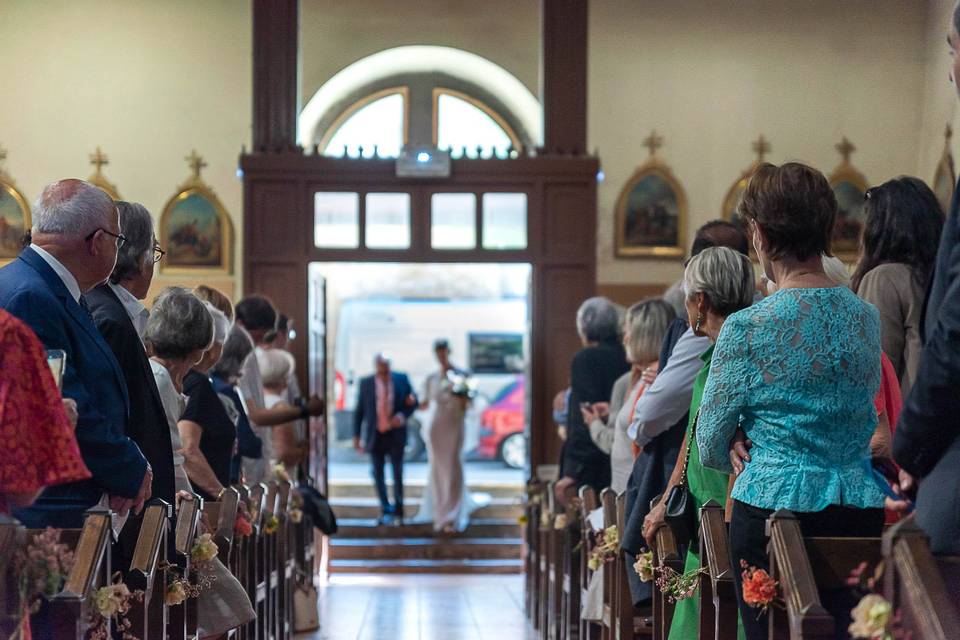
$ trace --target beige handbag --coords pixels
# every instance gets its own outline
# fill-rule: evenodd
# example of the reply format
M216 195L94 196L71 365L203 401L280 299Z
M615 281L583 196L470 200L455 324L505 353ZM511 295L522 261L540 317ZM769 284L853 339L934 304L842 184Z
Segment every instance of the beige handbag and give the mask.
M318 591L311 581L297 580L294 589L294 631L298 633L316 630L319 626L318 603Z

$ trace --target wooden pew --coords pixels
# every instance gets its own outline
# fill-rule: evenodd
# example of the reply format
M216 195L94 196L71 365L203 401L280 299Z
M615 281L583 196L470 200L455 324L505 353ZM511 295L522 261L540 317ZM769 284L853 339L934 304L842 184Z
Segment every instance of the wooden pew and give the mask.
M203 505L203 500L198 496L194 495L190 498L184 498L180 500L174 530L174 540L175 564L182 568L185 576L189 574L191 565L190 557L196 534ZM179 605L168 607L168 637L172 640L180 640L195 637L197 626L197 598L188 598L185 602Z
M699 636L701 640L737 640L738 610L734 582L739 576L739 572L731 564L729 553L727 527L724 517L724 507L711 499L700 510L700 534L699 551L701 566L707 570L707 575L701 577L699 595Z
M566 526L562 532L562 579L560 621L560 640L579 640L580 634L581 581L582 531L581 515L582 511L582 498L578 494L568 499L566 511Z
M232 573L238 580L253 603L254 602L251 592L248 573L250 542L254 536L240 537L235 535L232 541L229 567ZM243 484L233 487L238 497L238 506L242 503L245 509L249 509L250 496L249 491ZM248 640L248 625L235 629L235 639L240 640Z
M538 620L538 579L539 569L537 537L536 532L539 525L540 511L539 501L542 497L542 482L535 478L528 481L526 486L527 498L524 504L524 514L526 518L523 528L525 583L524 596L525 614L529 620L534 621Z
M245 586L251 602L257 614L257 619L248 624L245 634L250 640L258 640L263 637L263 618L266 612L266 583L260 558L262 545L263 527L265 520L264 514L266 502L266 486L261 483L249 487L249 502L253 534L248 538L246 554L247 566L245 571L247 579Z
M580 607L578 607L577 614L580 619L580 631L579 636L581 640L594 640L600 638L602 624L581 618L581 609L586 599L587 590L594 572L590 570L588 562L590 545L591 529L588 519L591 513L599 507L599 501L594 489L588 485L580 488L581 510L580 520L581 524L580 583Z
M847 576L862 562L868 562L868 571L872 571L881 558L880 538L803 538L797 516L786 510L779 510L771 515L767 523L767 531L770 538L770 576L779 582L786 605L785 613L771 606L769 619L771 639L812 640L833 638L839 620L843 620L856 603L856 599L850 596L846 583ZM821 595L827 596L826 605Z
M613 564L614 574L614 591L612 595L614 608L614 638L621 640L631 640L635 637L652 635L653 631L652 615L635 615L632 596L629 585L628 572L634 572L633 566L627 560L624 549L618 549L617 557ZM621 492L616 498L616 523L618 531L618 535L622 537L625 530L626 520L626 492Z
M552 517L554 506L554 482L548 482L542 488L540 518L537 523L538 565L538 584L537 588L538 600L538 618L535 625L541 639L546 638L548 631L548 623L549 611L548 602L549 580L549 533L552 528Z
M274 635L277 640L285 640L292 636L293 616L292 600L293 596L294 565L291 536L293 532L293 524L289 519L288 514L290 507L290 496L293 485L288 481L280 481L278 487L276 514L280 522L280 527L275 536L275 543L274 547L277 576L276 593L276 613L274 617Z
M240 496L237 490L226 486L221 491L216 501L204 501L203 512L206 516L207 521L212 528L213 541L218 545L218 558L223 565L231 569L231 555L234 539L234 531L236 520L238 504Z
M652 554L654 568L662 566L669 567L678 572L682 572L684 563L679 551L678 545L671 529L664 523L656 531ZM672 622L674 608L674 604L668 601L658 589L654 588L652 592L653 614L653 639L658 640L667 640ZM651 510L656 505L660 497L651 500Z
M111 582L111 572L109 548L111 540L111 511L99 507L87 511L82 529L78 530L72 529L63 530L60 541L73 548L75 561L62 591L47 603L32 619L34 638L47 637L68 640L83 638L89 625L93 603L94 591Z
M960 558L936 558L931 553L926 536L912 520L904 520L886 531L882 540L882 551L885 563L884 594L895 610L899 610L904 629L912 634L916 640L946 640L957 637L960 626L960 614L958 610L960 565Z
M0 514L0 638L9 638L20 627L23 607L19 597L19 580L13 569L12 561L16 554L26 541L26 530L19 522L4 514Z
M133 601L128 617L132 625L130 633L141 640L165 640L167 636L166 623L165 599L167 580L164 572L161 567L166 558L167 546L166 537L168 520L172 515L172 506L161 500L155 500L145 509L129 570L124 581L131 591L143 590L144 596L143 601Z
M560 640L563 623L562 611L564 566L564 555L566 551L563 544L565 524L559 519L566 520L566 507L561 510L554 497L549 525L547 550L548 554L548 561L547 620L546 637L550 640ZM569 505L576 493L576 488L571 486L565 489L563 503Z
M257 617L258 628L256 636L258 640L268 640L272 638L276 623L275 619L277 602L276 585L278 577L275 560L275 553L276 533L268 533L266 524L270 518L276 516L278 488L276 483L271 482L266 485L260 516L261 525L258 530L256 553L257 575L258 579L257 588Z
M615 640L615 613L613 604L616 591L616 573L614 563L605 563L602 568L603 572L603 606L601 640ZM600 499L603 512L603 531L616 524L616 493L608 487L601 490Z

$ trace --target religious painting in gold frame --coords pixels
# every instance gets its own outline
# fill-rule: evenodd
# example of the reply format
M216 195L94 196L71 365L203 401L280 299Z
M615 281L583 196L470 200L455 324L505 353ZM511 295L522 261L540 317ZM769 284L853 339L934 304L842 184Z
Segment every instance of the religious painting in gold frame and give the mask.
M945 132L945 144L943 152L937 165L931 187L945 215L949 213L954 195L957 179L953 157L950 146L952 135L952 128L948 125Z
M864 175L851 164L850 157L857 148L845 137L835 148L841 153L843 160L828 178L836 197L838 208L831 248L833 254L848 262L855 260L859 252L860 241L864 225L864 209L865 193L870 185Z
M0 264L4 264L17 256L21 250L24 237L31 227L31 212L27 199L17 188L12 178L0 166ZM6 151L0 147L0 163L6 158Z
M158 241L166 253L160 264L160 272L167 274L201 273L226 275L232 273L232 226L227 212L212 189L200 177L200 169L206 164L194 152L189 158L194 174L166 204L160 218Z
M617 257L640 258L644 257L663 258L683 257L688 208L686 194L669 167L656 154L656 148L662 145L662 139L654 132L644 143L650 150L650 157L630 178L621 191L616 206L616 227L615 250Z

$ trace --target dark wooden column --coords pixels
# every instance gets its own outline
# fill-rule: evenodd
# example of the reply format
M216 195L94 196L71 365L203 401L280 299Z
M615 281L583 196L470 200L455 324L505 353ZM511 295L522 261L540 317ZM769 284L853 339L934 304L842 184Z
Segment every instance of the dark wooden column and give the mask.
M271 150L289 150L297 144L296 136L299 85L298 68L299 0L253 0L253 152Z
M588 0L542 0L542 93L541 97L544 113L544 146L547 152L579 155L586 154L587 70Z

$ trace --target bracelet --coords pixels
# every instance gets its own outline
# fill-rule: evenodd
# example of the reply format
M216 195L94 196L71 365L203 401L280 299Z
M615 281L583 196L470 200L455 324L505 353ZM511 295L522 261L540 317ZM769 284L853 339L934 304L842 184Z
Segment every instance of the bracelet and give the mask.
M294 404L300 411L299 419L304 419L308 418L310 414L306 399L301 396L294 400Z

